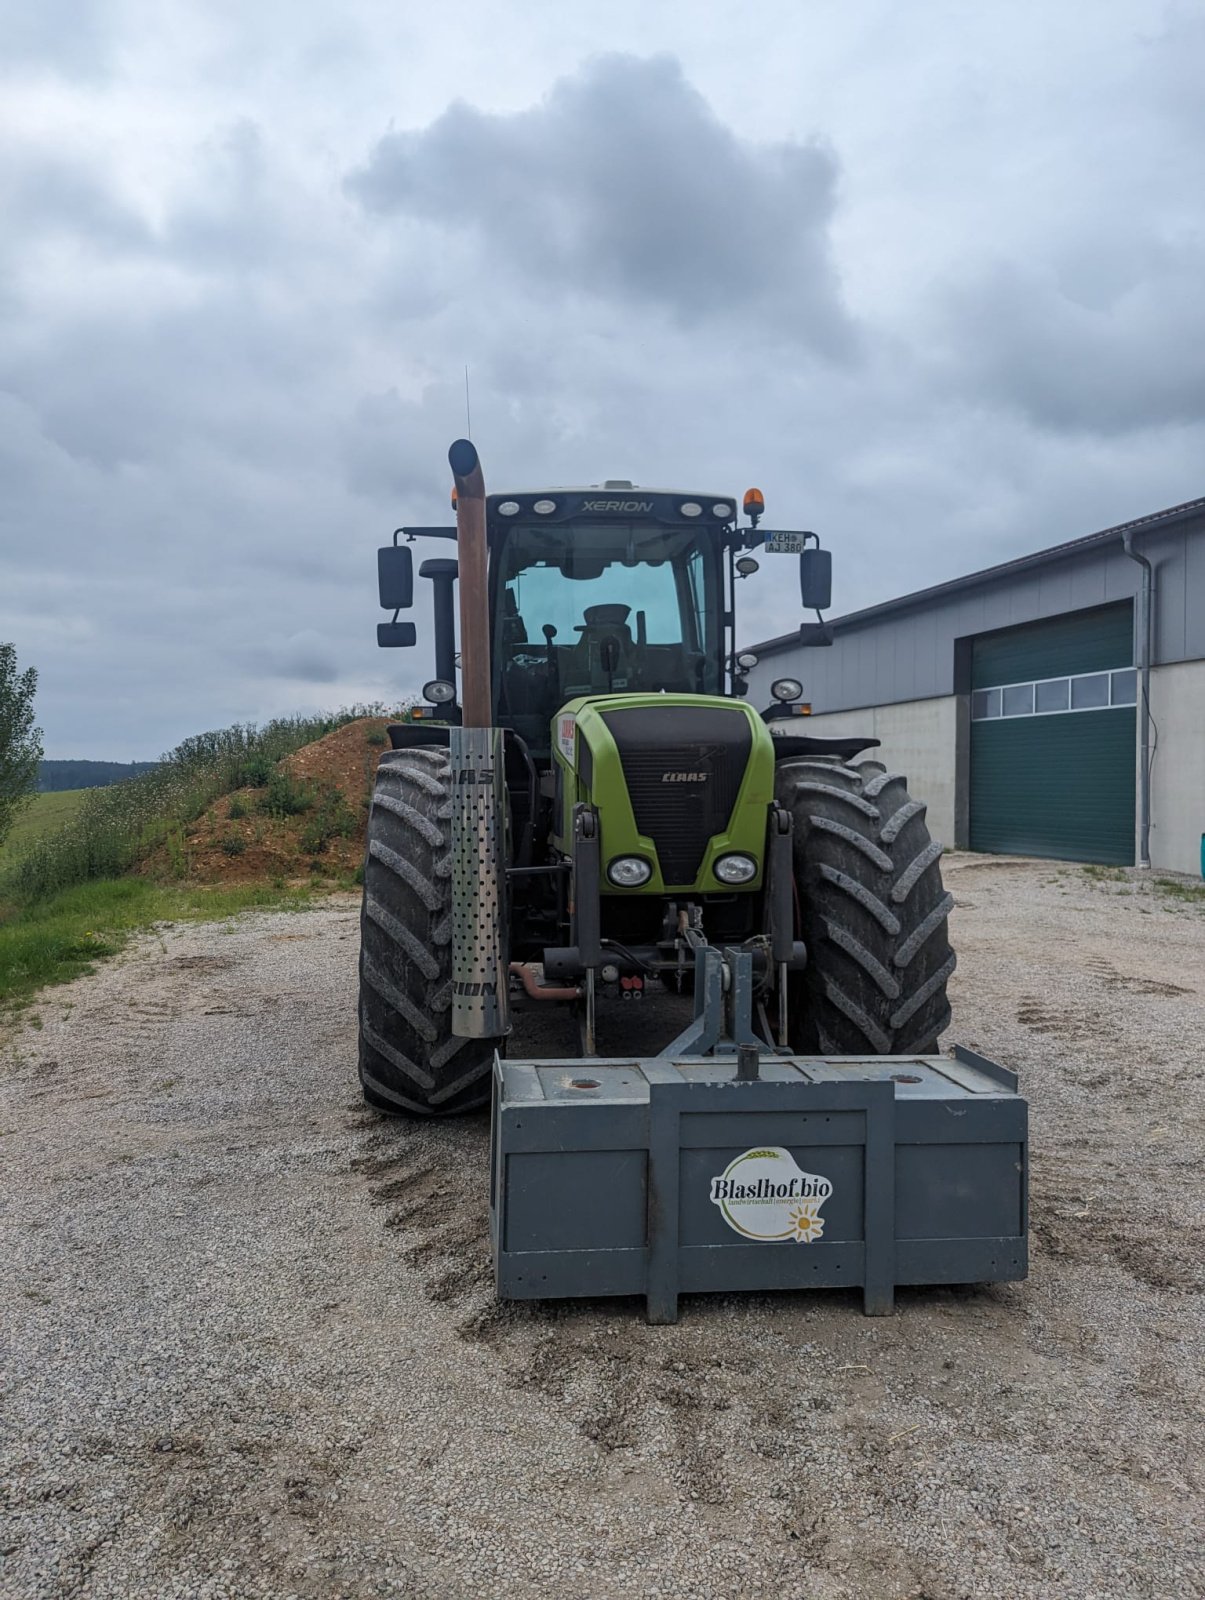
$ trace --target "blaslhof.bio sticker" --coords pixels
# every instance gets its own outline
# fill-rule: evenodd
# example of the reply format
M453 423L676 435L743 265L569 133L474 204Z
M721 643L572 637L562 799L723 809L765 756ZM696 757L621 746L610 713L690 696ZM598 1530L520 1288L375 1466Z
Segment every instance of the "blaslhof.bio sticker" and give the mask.
M571 714L559 716L557 720L557 739L558 747L568 763L572 763L575 756L575 739L576 717Z
M749 1150L732 1161L721 1175L712 1178L710 1198L730 1227L747 1239L762 1242L794 1241L809 1244L822 1236L825 1220L819 1213L834 1189L828 1178L800 1170L790 1152L777 1146Z

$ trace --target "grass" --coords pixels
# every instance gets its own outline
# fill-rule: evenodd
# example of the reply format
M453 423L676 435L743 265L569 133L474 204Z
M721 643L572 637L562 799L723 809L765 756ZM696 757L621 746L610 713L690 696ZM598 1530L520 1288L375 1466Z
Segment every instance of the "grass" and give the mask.
M51 834L72 820L91 791L87 789L75 789L35 794L27 805L19 814L10 832L0 847L0 868L15 859L26 849L45 836Z
M1205 883L1197 882L1186 876L1179 878L1155 875L1147 876L1132 869L1094 865L1085 865L1079 869L1085 878L1094 883L1125 882L1135 890L1151 891L1164 898L1180 904L1205 910Z
M315 901L315 888L256 883L219 888L168 886L130 877L81 884L0 917L0 1011L21 1007L42 987L65 982L91 971L96 960L117 953L132 934L161 921L216 921L249 909L301 909Z
M1173 899L1205 907L1205 883L1197 883L1175 879L1159 877L1153 879L1154 887L1161 893Z
M0 895L30 905L71 886L92 880L118 878L164 845L176 872L184 871L183 831L221 796L251 786L263 788L265 809L279 815L306 809L313 802L276 766L284 757L347 722L380 711L378 707L350 707L327 716L278 718L261 728L241 724L192 737L167 754L153 770L126 782L82 792L74 813L52 832L42 833L5 860L0 879Z

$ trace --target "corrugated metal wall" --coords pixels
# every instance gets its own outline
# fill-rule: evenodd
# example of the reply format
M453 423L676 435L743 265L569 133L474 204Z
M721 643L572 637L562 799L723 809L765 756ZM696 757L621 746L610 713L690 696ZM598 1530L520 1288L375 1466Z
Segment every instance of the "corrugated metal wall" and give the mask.
M834 645L820 649L791 648L769 654L750 674L750 699L757 704L768 703L770 681L781 676L799 677L818 714L948 695L967 686L955 684L955 641L1011 626L1131 599L1137 594L1141 571L1117 543L1093 548L1054 563L845 627L840 624ZM1205 658L1205 521L1138 535L1138 547L1156 564L1158 596L1154 658L1157 664ZM839 557L834 580L840 594Z

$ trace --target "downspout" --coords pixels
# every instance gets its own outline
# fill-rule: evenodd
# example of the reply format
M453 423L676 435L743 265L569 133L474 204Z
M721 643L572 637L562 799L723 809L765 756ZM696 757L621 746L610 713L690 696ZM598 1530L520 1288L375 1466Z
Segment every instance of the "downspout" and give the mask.
M1136 632L1137 639L1139 682L1139 772L1138 817L1139 867L1151 867L1149 844L1150 826L1150 677L1153 599L1153 567L1149 559L1133 548L1133 530L1127 530L1123 535L1123 545L1126 555L1142 566L1142 574Z

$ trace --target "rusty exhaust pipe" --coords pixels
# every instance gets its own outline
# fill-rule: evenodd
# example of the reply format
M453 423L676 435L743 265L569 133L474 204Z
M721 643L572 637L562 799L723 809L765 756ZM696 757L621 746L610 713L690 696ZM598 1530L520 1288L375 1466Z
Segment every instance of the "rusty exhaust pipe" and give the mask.
M542 965L537 963L521 963L512 961L509 965L510 973L519 977L527 995L534 1000L545 1001L575 1001L582 998L583 992L581 986L554 986L541 983L543 972Z
M508 917L504 849L506 804L502 729L491 727L490 646L487 575L486 506L484 480L476 448L469 440L454 441L448 456L456 487L461 659L461 725L449 728L449 766L454 789L452 808L452 1032L459 1037L500 1040L509 1030Z
M455 482L459 579L462 725L467 728L487 728L491 722L490 666L490 635L487 576L486 508L484 480L477 450L470 440L458 439L450 446L448 458Z

